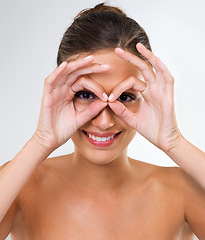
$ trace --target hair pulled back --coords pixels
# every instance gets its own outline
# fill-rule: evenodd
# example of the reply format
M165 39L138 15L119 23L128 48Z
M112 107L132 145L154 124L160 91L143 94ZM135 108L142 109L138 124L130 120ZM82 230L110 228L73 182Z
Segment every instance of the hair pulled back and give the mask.
M68 28L64 34L59 47L57 59L57 64L59 65L70 57L77 54L86 53L92 53L100 50L111 49L115 49L117 46L132 53L136 55L142 59L147 60L136 50L136 44L139 42L143 44L147 49L151 50L151 48L148 37L143 28L134 20L130 18L119 8L106 5L103 3L97 5L93 8L82 10L75 18L72 24Z

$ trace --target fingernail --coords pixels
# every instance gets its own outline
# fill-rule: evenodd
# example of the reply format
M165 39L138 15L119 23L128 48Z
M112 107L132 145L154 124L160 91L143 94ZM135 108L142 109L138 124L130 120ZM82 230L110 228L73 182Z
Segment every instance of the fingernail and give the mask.
M85 56L84 60L90 60L94 57L91 55L86 57Z
M67 62L63 61L65 62L63 62L58 66L61 68L66 65Z
M143 46L141 47L147 48L140 42L137 43L138 46Z
M112 92L109 97L109 101L112 101L113 97L114 99L114 94Z
M156 57L157 60L161 63L162 63L161 59L158 57Z
M105 64L101 64L101 68L108 69L110 68L110 66Z
M104 91L103 96L103 98L106 102L108 99L108 97L106 93Z
M122 53L126 52L122 49L120 48L117 48L118 52Z

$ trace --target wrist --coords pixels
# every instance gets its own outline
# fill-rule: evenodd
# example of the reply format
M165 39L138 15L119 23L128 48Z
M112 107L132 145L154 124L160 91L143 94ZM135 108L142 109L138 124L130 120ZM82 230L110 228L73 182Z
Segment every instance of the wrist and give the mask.
M53 152L57 147L56 144L57 146L57 141L54 137L46 136L45 135L41 133L41 131L36 130L34 134L31 139L31 141L33 141L36 146L37 144L36 148L37 147L42 150L41 151L49 154Z
M32 150L33 154L40 156L42 156L42 161L46 159L55 149L48 148L43 144L41 142L35 134L34 134L28 142L27 145L29 145L29 146Z
M173 159L176 156L180 153L182 153L186 147L186 146L189 142L180 134L180 136L176 139L175 143L172 148L168 149L170 150L165 151L166 154Z

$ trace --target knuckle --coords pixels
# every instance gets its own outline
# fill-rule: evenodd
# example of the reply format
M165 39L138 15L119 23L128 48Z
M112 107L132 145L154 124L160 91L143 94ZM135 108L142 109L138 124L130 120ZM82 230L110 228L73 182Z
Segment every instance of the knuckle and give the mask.
M72 85L72 83L68 81L65 83L66 86L70 88Z
M136 78L133 76L132 77L131 75L130 80L133 84L136 82Z
M51 80L51 76L49 76L45 78L44 83L45 85L49 85L51 81L50 78Z
M141 66L141 70L144 71L151 69L150 68L150 66L148 62L143 61Z
M85 76L81 76L79 79L79 81L84 82L85 82L87 78Z
M124 106L121 113L121 117L125 119L127 116L127 111L125 110L127 110L125 106Z
M75 78L75 79L79 77L82 73L82 71L81 70L77 70L77 71L73 73L73 78Z
M175 82L175 80L173 76L170 76L169 82L172 84L176 83Z
M74 92L72 88L69 88L68 93L68 99L69 101L72 100L75 94L75 90Z
M85 76L81 76L78 80L79 83L83 85L87 82L87 80Z
M68 78L73 80L74 79L78 79L76 78L80 75L78 74L80 73L76 72L69 75L71 76Z
M49 80L50 81L53 79L55 79L59 76L58 75L55 71L53 72L47 77Z

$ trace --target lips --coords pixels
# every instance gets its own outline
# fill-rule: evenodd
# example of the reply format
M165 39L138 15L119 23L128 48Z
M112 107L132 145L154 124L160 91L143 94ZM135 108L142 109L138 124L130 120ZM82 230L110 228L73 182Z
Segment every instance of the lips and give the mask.
M109 132L105 133L95 132L87 132L83 130L82 130L84 134L90 143L91 143L96 146L101 147L105 147L110 145L113 144L118 137L121 133L122 132Z
M107 137L115 135L120 133L122 132L108 132L104 133L96 132L89 131L87 132L83 130L83 132L87 133L88 134L93 135L97 137Z

